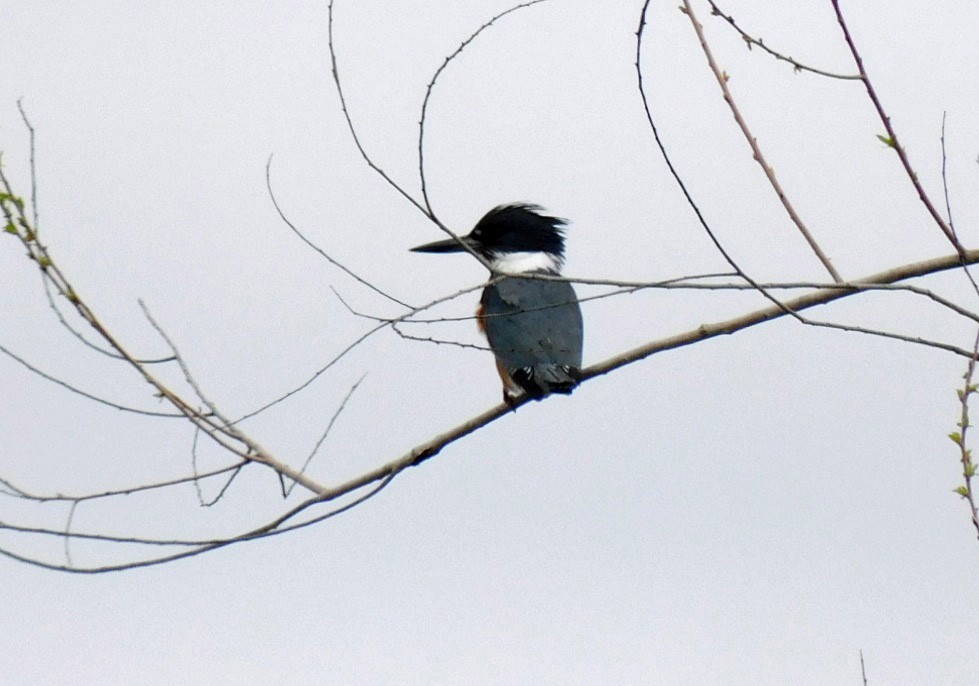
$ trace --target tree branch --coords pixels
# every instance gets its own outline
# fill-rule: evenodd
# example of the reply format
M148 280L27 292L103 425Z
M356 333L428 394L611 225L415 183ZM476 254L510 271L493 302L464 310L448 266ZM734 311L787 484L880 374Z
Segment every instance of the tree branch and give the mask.
M822 250L792 205L777 178L772 167L768 164L756 139L753 135L735 102L727 84L729 76L719 68L706 39L702 26L697 19L689 0L682 0L683 6L682 10L690 20L709 65L722 91L724 99L731 111L738 125L752 150L754 159L758 162L782 205L816 256L836 282L843 281L828 257Z
M711 14L721 18L737 31L746 44L749 50L755 45L776 59L791 64L796 72L808 72L833 79L846 80L861 80L861 75L844 74L836 73L812 67L799 62L794 59L767 46L761 38L755 38L740 27L732 16L723 12L713 0L707 0L711 8Z

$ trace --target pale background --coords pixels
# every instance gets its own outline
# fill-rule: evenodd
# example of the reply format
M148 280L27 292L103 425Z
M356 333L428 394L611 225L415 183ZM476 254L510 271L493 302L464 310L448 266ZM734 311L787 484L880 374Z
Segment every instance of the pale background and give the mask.
M0 679L4 684L481 684L486 683L859 684L862 648L871 684L979 684L979 600L975 588L979 543L957 495L962 470L951 442L964 363L949 353L852 334L817 330L785 320L658 356L494 423L396 480L382 495L339 519L296 533L156 568L94 577L60 574L2 559ZM305 248L276 218L265 188L264 164L271 153L276 194L293 222L345 264L415 304L481 281L485 275L472 259L410 255L409 246L441 237L435 228L364 166L348 136L330 73L323 2L73 3L9 0L0 5L0 144L7 173L27 193L27 137L14 104L20 96L38 132L40 232L81 294L138 355L166 353L136 306L141 297L182 349L209 394L231 414L256 407L302 382L369 325L348 313L329 288L371 314L396 313ZM576 276L651 280L726 269L666 173L641 111L633 65L639 2L555 0L511 15L471 46L443 76L430 109L429 191L441 218L461 233L498 202L534 201L572 220L567 272ZM951 250L918 203L859 84L800 74L760 53L697 5L739 103L796 206L844 276L852 278ZM368 372L312 470L329 483L387 461L499 400L498 380L487 353L404 341L388 331L370 340L302 395L247 426L257 439L298 465L352 383ZM687 20L671 1L652 6L644 61L654 112L677 164L722 240L751 275L764 280L827 278L775 200L722 102ZM979 10L973 2L901 2L844 3L869 70L927 189L941 199L940 117L947 110L952 211L965 244L975 247L979 214ZM77 493L185 474L190 470L190 429L92 406L0 357L0 475L34 491ZM337 0L335 31L351 112L377 162L416 193L416 125L426 82L447 54L506 3ZM153 408L146 387L77 344L53 321L31 264L11 237L0 242L0 344L86 389ZM256 470L214 508L198 509L192 488L78 508L74 529L178 536L233 532L276 510L277 481ZM668 291L620 297L586 305L586 362L762 304L760 296ZM721 5L769 45L828 70L853 71L829 2L731 2ZM868 294L813 314L971 345L974 330L918 297ZM2 499L0 521L64 526L65 506L27 506ZM4 535L0 545L64 563L61 544ZM923 282L974 307L960 273ZM479 342L470 322L413 332ZM112 563L113 555L76 544L75 564ZM464 316L477 299L470 294L440 313Z

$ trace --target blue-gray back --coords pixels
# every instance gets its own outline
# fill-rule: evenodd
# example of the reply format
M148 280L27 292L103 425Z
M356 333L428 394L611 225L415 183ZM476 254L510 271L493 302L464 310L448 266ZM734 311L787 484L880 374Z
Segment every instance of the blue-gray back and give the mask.
M503 365L509 370L545 368L553 366L580 369L582 358L582 317L575 292L570 283L511 276L485 288L481 299L484 327L492 348Z

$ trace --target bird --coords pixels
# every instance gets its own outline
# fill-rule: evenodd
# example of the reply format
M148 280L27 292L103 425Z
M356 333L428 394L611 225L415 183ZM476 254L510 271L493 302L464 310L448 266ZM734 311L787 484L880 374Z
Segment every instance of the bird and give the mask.
M566 281L534 278L538 276L559 276L564 263L566 220L545 214L542 206L526 203L513 203L494 207L480 219L469 234L415 246L411 251L422 253L472 252L484 258L492 276L482 293L476 315L477 324L489 342L503 386L503 400L512 407L522 393L537 401L553 393L570 394L580 381L583 349L583 321L578 299L572 285Z

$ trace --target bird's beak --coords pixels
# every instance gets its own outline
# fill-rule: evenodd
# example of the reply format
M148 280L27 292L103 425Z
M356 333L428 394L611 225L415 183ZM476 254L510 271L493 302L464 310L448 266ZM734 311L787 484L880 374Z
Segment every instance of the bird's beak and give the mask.
M450 238L417 246L410 249L412 252L435 253L467 252L467 248L472 249L476 249L476 242L468 236L460 236L458 239L454 238Z

